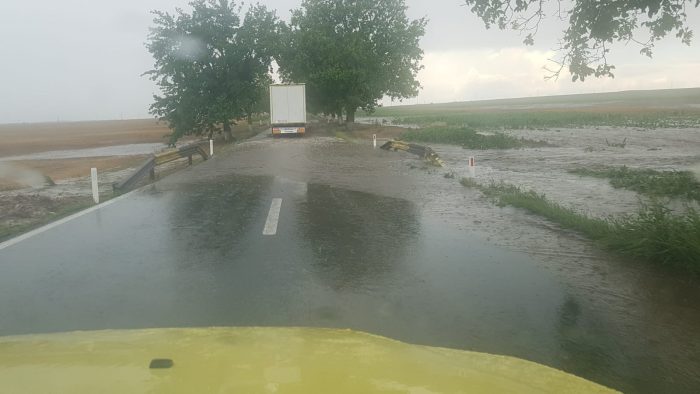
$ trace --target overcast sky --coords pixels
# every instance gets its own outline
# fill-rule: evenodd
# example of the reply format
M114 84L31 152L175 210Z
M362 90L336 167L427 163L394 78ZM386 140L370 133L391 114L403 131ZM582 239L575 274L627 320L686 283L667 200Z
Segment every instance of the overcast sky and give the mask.
M140 74L152 67L152 60L143 45L153 16L148 11L156 9L173 11L176 6L186 6L187 0L4 0L0 8L0 123L132 118L148 117L148 106L157 88ZM422 45L425 52L424 69L419 76L423 89L417 98L409 99L406 103L422 103L639 89L698 87L700 82L700 12L694 8L689 14L689 21L696 34L694 45L689 48L672 38L658 43L653 60L640 56L636 46L615 46L611 61L617 66L615 79L593 79L573 84L566 75L556 81L544 81L545 72L542 68L554 54L551 50L556 44L563 26L555 22L547 22L538 36L534 47L524 47L518 34L511 31L485 30L482 23L456 0L407 0L410 17L428 16L429 21ZM288 19L290 9L298 7L300 0L269 0L260 2L278 11L280 17Z

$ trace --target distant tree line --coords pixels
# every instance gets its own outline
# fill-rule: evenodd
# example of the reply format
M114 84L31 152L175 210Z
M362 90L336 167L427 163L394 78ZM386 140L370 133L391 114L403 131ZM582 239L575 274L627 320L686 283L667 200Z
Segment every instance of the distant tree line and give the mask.
M190 3L191 11L176 9L175 13L156 11L146 46L155 59L154 68L144 73L161 89L150 108L151 113L170 124L172 142L187 134L212 134L219 131L231 139L232 124L238 119L250 119L254 114L269 111L268 86L273 80L273 64L278 64L281 81L307 83L308 111L354 122L357 109L372 111L383 97L398 99L416 96L420 85L416 79L423 53L418 43L425 31L426 19L410 20L406 15L405 0L304 0L299 9L294 10L289 25L280 20L274 12L261 5L252 5L244 13L242 7L229 0L197 0Z

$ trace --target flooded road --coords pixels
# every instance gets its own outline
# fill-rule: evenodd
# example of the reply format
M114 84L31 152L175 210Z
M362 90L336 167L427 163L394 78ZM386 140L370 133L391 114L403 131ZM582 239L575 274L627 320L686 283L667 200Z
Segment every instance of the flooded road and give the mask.
M516 210L495 208L438 171L412 169L415 158L327 138L260 140L239 145L231 151L155 183L105 207L8 247L0 246L0 335L111 328L218 326L310 326L352 328L415 343L511 355L545 364L627 392L695 392L700 386L700 326L699 293L695 285L600 254L573 234L559 232ZM273 235L265 235L276 198L281 201ZM499 225L505 235L497 239L491 231Z

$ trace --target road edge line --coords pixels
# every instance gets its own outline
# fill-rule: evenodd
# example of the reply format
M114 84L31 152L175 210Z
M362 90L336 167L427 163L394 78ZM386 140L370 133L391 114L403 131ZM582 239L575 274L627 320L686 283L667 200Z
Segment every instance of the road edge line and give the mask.
M47 224L45 225L0 243L0 250L2 250L54 228L87 214L95 211L112 204L125 198L139 190L138 188L129 192L113 198L107 201L85 209Z

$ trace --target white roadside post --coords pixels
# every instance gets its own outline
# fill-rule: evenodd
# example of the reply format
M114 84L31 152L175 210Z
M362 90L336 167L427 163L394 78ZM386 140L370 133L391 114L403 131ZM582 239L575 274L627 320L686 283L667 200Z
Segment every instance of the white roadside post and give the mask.
M210 153L210 157L213 156L214 151L213 150L213 139L210 139L209 141Z
M470 177L474 178L476 175L475 157L469 157L469 171Z
M373 134L373 147L376 148L377 146L377 135L375 134Z
M92 193L94 202L97 204L99 203L99 193L98 186L97 173L97 169L95 168L91 168L91 173Z

